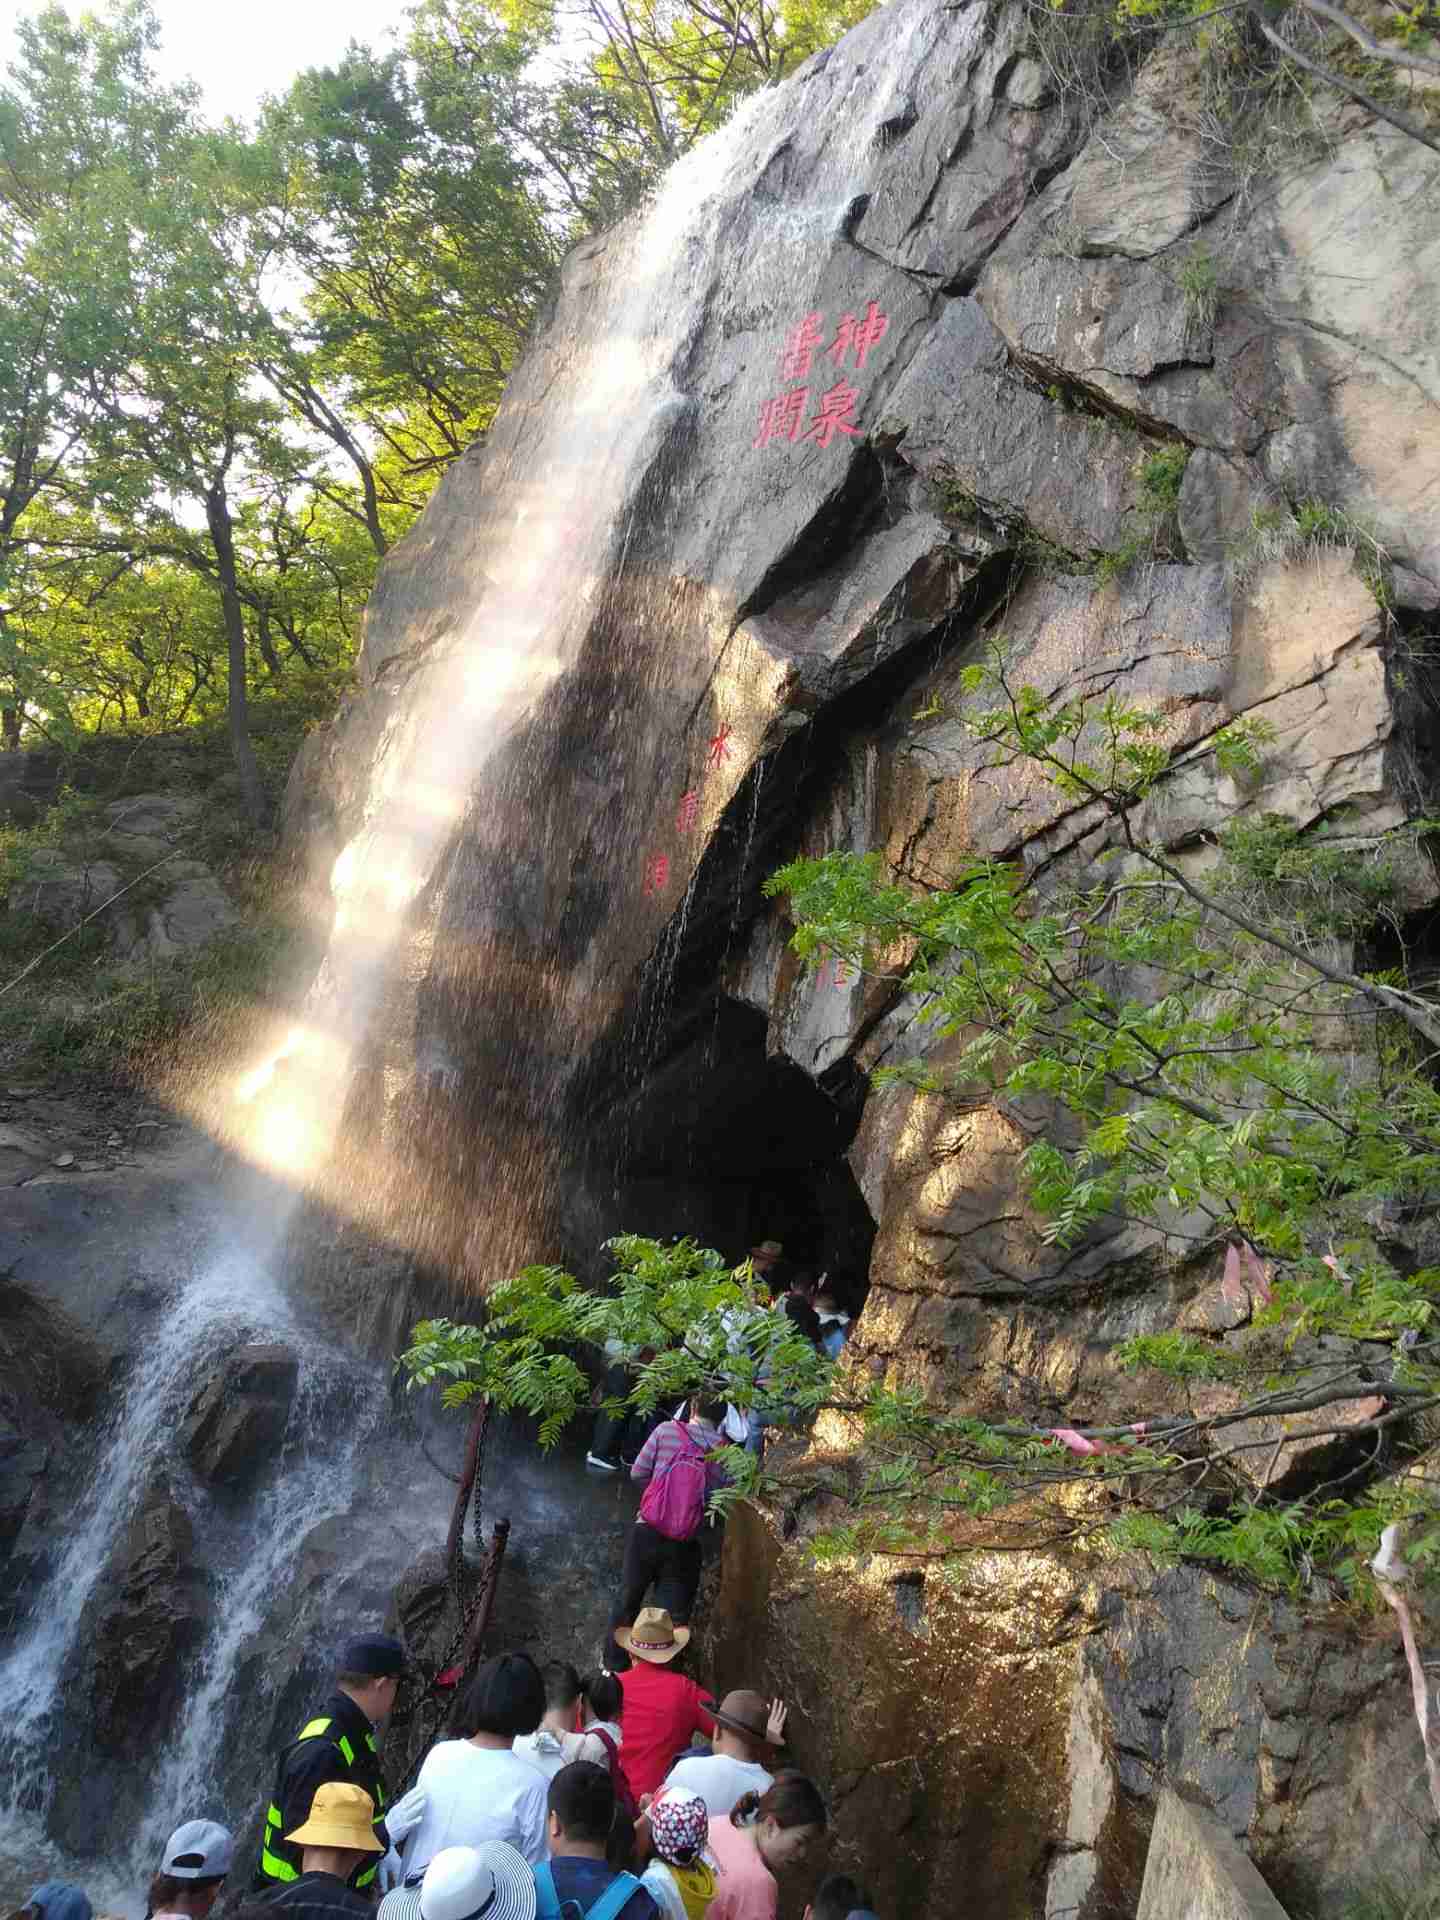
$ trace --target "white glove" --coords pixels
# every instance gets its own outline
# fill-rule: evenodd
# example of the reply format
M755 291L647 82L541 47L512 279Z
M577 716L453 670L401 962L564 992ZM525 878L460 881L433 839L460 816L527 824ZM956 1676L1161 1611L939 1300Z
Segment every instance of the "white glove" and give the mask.
M1392 1584L1400 1584L1409 1578L1410 1569L1400 1556L1398 1549L1399 1524L1392 1524L1382 1529L1380 1549L1371 1561L1371 1569L1377 1579Z
M384 1812L384 1825L392 1847L398 1848L420 1823L427 1809L427 1792L417 1785Z
M378 1886L382 1894L390 1891L404 1882L404 1867L399 1852L392 1846L381 1859L377 1871Z

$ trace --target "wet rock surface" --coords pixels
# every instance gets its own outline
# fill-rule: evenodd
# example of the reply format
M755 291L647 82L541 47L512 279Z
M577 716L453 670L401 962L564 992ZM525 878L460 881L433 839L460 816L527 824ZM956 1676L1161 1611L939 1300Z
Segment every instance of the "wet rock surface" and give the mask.
M1243 1839L1290 1912L1323 1910L1346 1886L1365 1882L1382 1856L1400 1876L1425 1872L1428 1799L1416 1770L1403 1660L1395 1644L1374 1640L1190 1567L1158 1573L1140 1560L1112 1556L1100 1567L1046 1551L972 1556L939 1578L933 1562L879 1557L815 1566L794 1528L743 1509L731 1518L717 1603L705 1626L703 1655L717 1687L756 1686L790 1700L790 1757L832 1785L835 1863L870 1879L883 1909L941 1913L962 1880L981 1912L1094 1916L1135 1911L1157 1796L1166 1783L1183 1783L1213 1809L1225 1830Z
M233 1491L249 1485L273 1466L284 1439L298 1380L299 1357L286 1346L273 1345L244 1345L231 1352L193 1400L182 1430L182 1444L193 1468L206 1482Z

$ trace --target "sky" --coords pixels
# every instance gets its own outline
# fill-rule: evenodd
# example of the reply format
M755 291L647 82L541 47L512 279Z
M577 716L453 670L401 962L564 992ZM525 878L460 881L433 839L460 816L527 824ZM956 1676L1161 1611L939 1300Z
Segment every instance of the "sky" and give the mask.
M406 26L406 0L151 0L163 36L156 67L165 79L191 78L200 83L208 116L250 116L263 94L283 92L295 74L307 67L334 63L352 39L387 48L389 30ZM0 67L7 66L14 52L12 13L37 11L41 0L22 0L14 7L0 0ZM93 0L65 0L68 13L100 10Z

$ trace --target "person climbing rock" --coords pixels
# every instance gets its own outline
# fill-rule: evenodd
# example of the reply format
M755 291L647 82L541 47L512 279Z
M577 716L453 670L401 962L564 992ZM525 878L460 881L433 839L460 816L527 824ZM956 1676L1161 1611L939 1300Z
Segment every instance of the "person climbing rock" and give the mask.
M775 1290L781 1290L788 1284L790 1269L784 1258L783 1244L777 1240L764 1239L747 1251L754 1274L758 1279L762 1279Z
M272 1799L268 1807L255 1883L259 1890L294 1881L300 1874L299 1851L283 1837L306 1819L319 1786L335 1781L362 1788L374 1802L380 1853L402 1841L418 1823L424 1810L424 1795L414 1790L385 1814L386 1804L375 1730L385 1723L393 1707L406 1658L402 1642L390 1635L371 1633L352 1638L341 1651L333 1692L280 1756ZM356 1886L370 1885L376 1877L375 1861L360 1863Z
M820 1345L828 1358L838 1361L845 1346L850 1325L850 1315L840 1307L837 1296L824 1284L827 1276L821 1275L822 1284L812 1302L820 1332Z
M647 1488L626 1543L622 1575L622 1593L611 1620L605 1655L606 1666L620 1667L618 1627L633 1621L651 1586L655 1587L655 1602L679 1625L688 1622L701 1575L700 1533L708 1495L727 1480L723 1469L712 1456L724 1443L716 1423L724 1409L697 1401L691 1402L689 1421L667 1420L647 1440L631 1469L631 1479Z
M636 1804L660 1785L677 1753L681 1752L697 1732L708 1739L715 1728L706 1692L692 1679L670 1668L691 1639L690 1628L676 1625L665 1608L643 1608L631 1627L616 1628L616 1638L636 1664L618 1675L623 1697L621 1719L625 1737L618 1756L620 1770Z
M728 1815L745 1793L767 1793L775 1778L763 1763L784 1740L786 1710L783 1701L768 1702L759 1692L733 1689L711 1713L717 1729L710 1754L683 1757L671 1768L665 1783L667 1788L682 1788L702 1796L709 1815Z
M503 1839L532 1863L545 1857L546 1777L512 1749L516 1736L534 1733L546 1710L546 1693L539 1669L526 1653L505 1653L482 1663L458 1703L454 1718L464 1737L438 1742L426 1756L416 1784L428 1797L425 1811L403 1852L407 1885L444 1849Z
M618 1472L623 1460L636 1454L647 1436L648 1419L635 1408L624 1408L614 1413L606 1411L604 1401L623 1399L630 1391L633 1372L653 1360L656 1351L650 1346L634 1347L612 1338L603 1343L607 1370L594 1398L597 1411L586 1461L587 1465L602 1472Z
M547 1820L548 1860L533 1867L537 1895L536 1920L559 1920L562 1914L584 1920L660 1920L656 1902L634 1874L613 1869L606 1857L616 1810L615 1791L608 1770L583 1760L565 1765L549 1784Z
M148 1890L148 1909L152 1920L205 1920L221 1892L233 1862L234 1844L230 1831L216 1822L200 1819L183 1822L168 1839L159 1869ZM45 1920L68 1920L64 1915L47 1915Z
M596 1736L575 1730L583 1692L578 1671L567 1662L549 1661L541 1669L546 1705L540 1724L532 1733L515 1736L512 1751L538 1768L549 1780L569 1762L583 1759L609 1768L609 1756L604 1743Z
M289 1845L300 1851L299 1875L274 1889L263 1903L267 1912L282 1910L289 1920L343 1920L343 1916L366 1915L372 1911L371 1898L348 1882L387 1849L376 1837L376 1806L370 1795L358 1786L334 1780L318 1787L306 1820L283 1836Z
M828 1819L825 1803L814 1783L798 1772L781 1772L765 1795L746 1794L728 1816L713 1816L709 1825L710 1849L716 1862L718 1885L706 1920L777 1920L779 1872L802 1865L823 1839Z

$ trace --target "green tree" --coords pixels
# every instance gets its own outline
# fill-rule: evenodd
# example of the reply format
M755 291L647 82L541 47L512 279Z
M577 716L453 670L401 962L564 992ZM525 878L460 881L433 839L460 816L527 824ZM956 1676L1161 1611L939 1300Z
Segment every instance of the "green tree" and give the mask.
M274 313L259 340L261 370L297 416L338 450L359 483L356 504L331 491L342 511L358 511L377 552L383 552L402 508L402 523L421 505L442 470L488 427L510 371L558 264L558 245L530 188L533 172L461 89L443 61L419 66L354 46L339 67L308 71L266 111L259 148L268 183L267 215L273 252L304 282L300 311Z
M112 219L114 205L155 189L164 176L171 143L189 120L191 93L159 85L148 62L157 40L154 22L140 0L132 0L109 18L73 25L57 5L17 24L18 56L0 93L0 746L20 745L26 663L11 616L23 558L24 518L45 494L67 490L69 458L95 423L132 347L123 292L128 279L127 232Z
M1107 1537L1162 1553L1204 1557L1265 1580L1297 1587L1315 1565L1358 1585L1387 1520L1425 1518L1407 1556L1422 1564L1440 1559L1440 1531L1425 1484L1405 1471L1418 1416L1440 1405L1440 1344L1433 1332L1440 1271L1403 1271L1380 1223L1427 1204L1440 1180L1440 1100L1430 1072L1438 1011L1396 978L1352 972L1335 959L1336 944L1382 913L1425 822L1361 855L1272 821L1243 824L1221 837L1222 862L1200 885L1146 831L1170 768L1159 715L1111 697L1058 704L1010 681L1000 657L968 674L972 733L996 763L1039 773L1107 835L1110 851L1086 873L1040 879L1007 862L978 861L946 888L927 889L886 873L877 855L795 861L769 883L791 901L797 951L812 964L833 953L913 1002L949 1045L881 1075L956 1101L1046 1100L1056 1122L1023 1158L1022 1173L1053 1238L1069 1245L1117 1214L1143 1223L1190 1261L1215 1262L1256 1309L1250 1331L1222 1339L1162 1329L1112 1352L1124 1419L1052 1428L962 1413L789 1351L771 1361L766 1399L830 1410L852 1423L853 1460L812 1472L846 1515L819 1548L950 1554L974 1544ZM696 1386L747 1405L756 1399L756 1356L728 1342L722 1315L738 1301L716 1256L619 1241L614 1299L585 1295L551 1269L531 1269L497 1292L481 1326L422 1325L404 1362L416 1381L451 1376L450 1399L478 1390L541 1413L550 1435L581 1405L575 1377L548 1359L556 1345L613 1335L669 1344L631 1396L642 1405ZM1360 1448L1359 1462L1334 1485L1279 1496L1241 1462L1279 1456L1283 1418L1343 1407L1334 1426ZM1264 746L1263 729L1235 725L1208 745L1218 765L1243 778ZM1226 1389L1203 1413L1186 1409L1183 1384L1201 1378ZM1364 1014L1374 1071L1352 1070L1356 1019Z
M778 7L769 0L575 0L511 0L500 10L476 0L421 0L409 48L421 92L431 103L494 129L513 149L534 157L536 190L574 233L605 224L636 204L668 165L725 120L744 97L779 80L870 12L876 0L794 0Z

